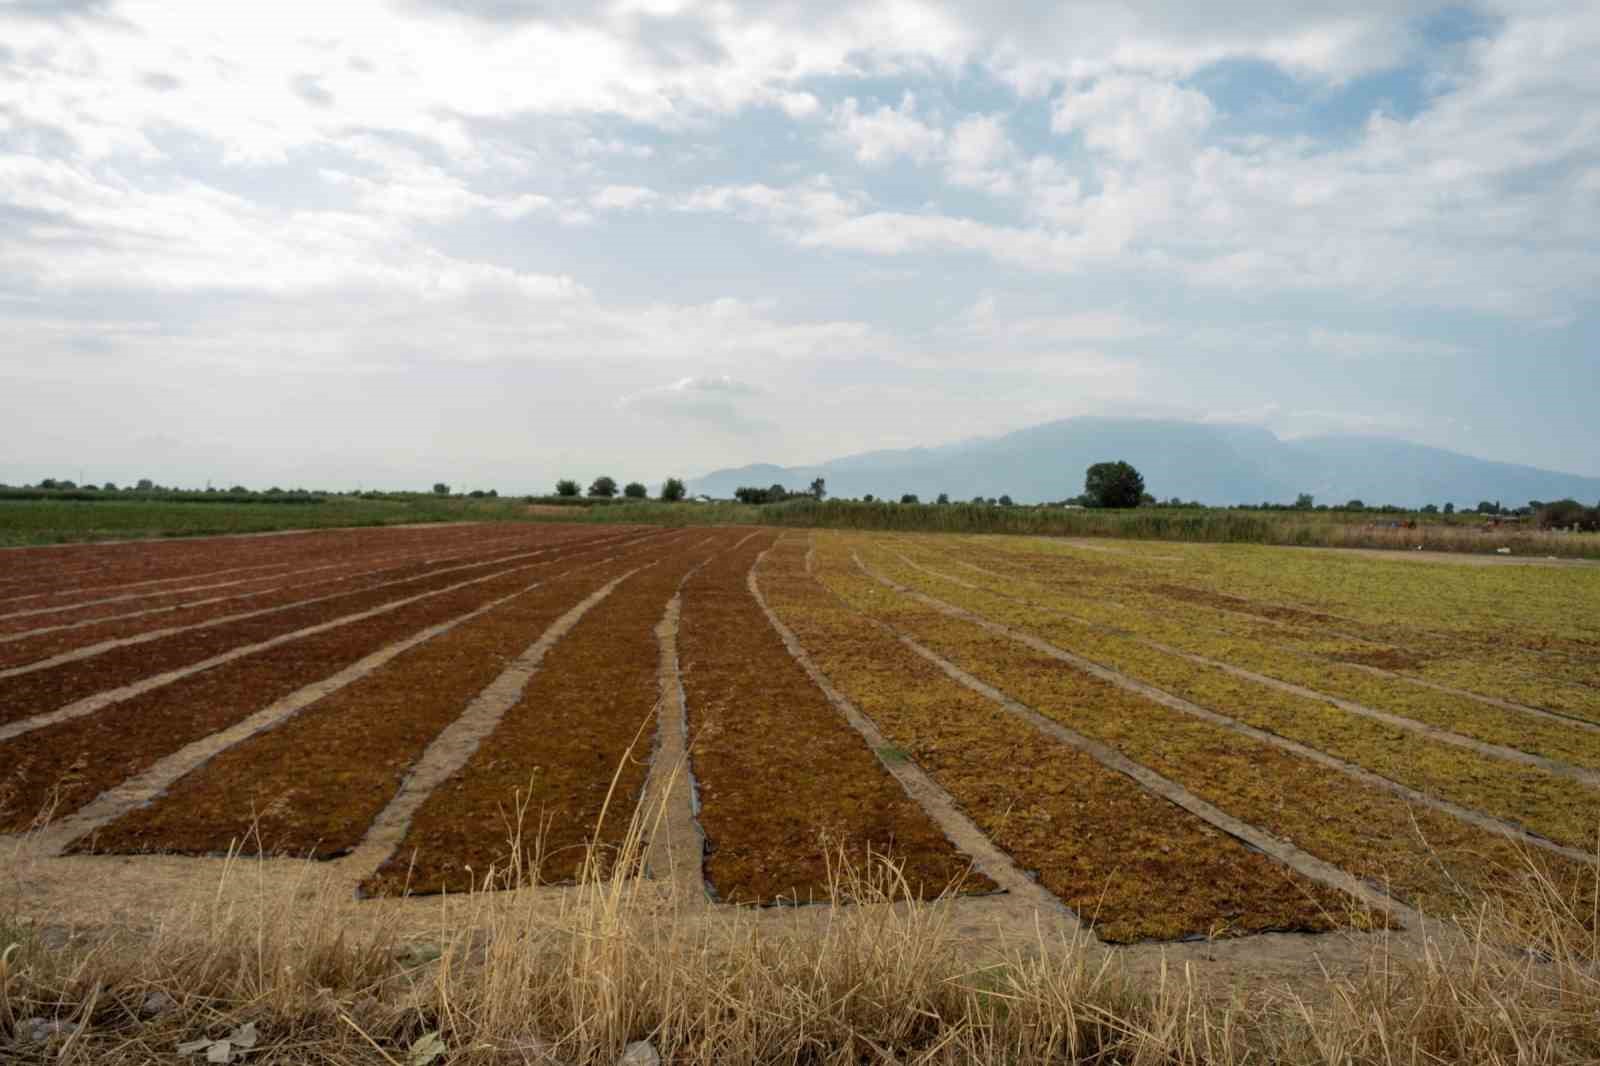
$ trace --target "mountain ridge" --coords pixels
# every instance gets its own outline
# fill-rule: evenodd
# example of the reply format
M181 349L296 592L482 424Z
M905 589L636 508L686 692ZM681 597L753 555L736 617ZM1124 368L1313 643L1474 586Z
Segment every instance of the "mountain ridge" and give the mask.
M1413 507L1431 503L1469 507L1484 499L1512 505L1571 497L1588 504L1600 498L1600 478L1484 459L1391 437L1339 434L1284 440L1262 426L1082 415L1032 426L1004 434L938 446L874 450L798 467L759 463L716 470L689 481L689 492L725 498L744 485L763 487L776 483L798 490L822 476L832 497L874 496L895 499L908 492L930 501L943 491L955 501L1008 494L1021 504L1069 498L1082 492L1084 471L1094 462L1124 459L1142 471L1148 492L1163 500L1175 496L1214 505L1269 502L1288 503L1305 491L1324 504L1351 500Z

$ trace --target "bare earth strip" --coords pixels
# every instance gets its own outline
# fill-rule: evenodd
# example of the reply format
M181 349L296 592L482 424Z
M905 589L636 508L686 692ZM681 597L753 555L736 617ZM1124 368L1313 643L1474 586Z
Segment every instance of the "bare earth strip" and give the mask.
M1095 677L1173 709L1312 760L1365 783L1395 793L1416 804L1427 806L1488 830L1508 835L1526 844L1581 862L1592 861L1592 856L1577 848L1561 845L1511 823L1419 791L1288 738L1249 725L1176 696L1067 651L1037 637L993 621L958 606L900 584L867 566L856 556L852 556L858 568L881 584L952 617L959 618L1072 666Z
M0 742L34 731L97 712L108 706L128 700L230 662L335 629L395 611L412 604L500 578L511 572L530 567L522 566L506 571L499 571L407 597L385 602L367 610L338 617L323 623L281 634L267 640L231 649L216 656L81 699L53 711L0 725Z
M39 710L31 716L23 711L30 699L59 699L60 688L74 695L104 683L106 673L136 675L163 652L178 662L170 673L223 661L234 652L293 639L295 632L318 632L320 623L304 629L299 618L271 619L275 616L344 600L347 606L376 601L377 607L352 612L344 618L364 617L388 604L412 602L418 596L387 598L391 592L409 584L422 584L425 589L449 574L484 570L559 552L578 553L605 545L584 543L580 545L538 549L484 561L447 566L362 589L331 594L166 631L162 630L79 649L51 659L0 672L0 723L40 716ZM69 667L109 653L120 653L142 644L177 636L207 635L207 631L265 620L264 628L250 624L233 633L208 634L227 650L212 656L188 661L189 650L173 643L139 655L118 655L112 668L99 661L82 666L68 674L54 674L9 686L2 683L57 667ZM106 694L100 693L65 702L67 708ZM142 679L117 688L146 684ZM228 649L229 639L238 639L242 642ZM0 739L9 734L0 726Z
M236 848L243 852L332 858L352 848L426 746L530 638L616 573L636 567L639 560L622 556L597 560L535 581L428 632L426 648L415 635L395 646L410 652L397 660L387 648L336 675L340 685L313 684L246 720L257 728L226 730L227 744L206 737L175 757L197 755L183 763L181 780L167 777L155 802L122 812L119 820L73 846L76 851L217 854ZM359 665L379 659L383 672L357 671ZM300 699L310 693L315 707Z
M1056 913L1076 935L1086 931L1076 915L1038 882L1031 879L964 813L954 799L924 771L910 760L886 758L892 747L876 725L849 700L817 666L792 630L773 611L759 585L758 570L772 549L762 553L748 575L748 587L773 629L778 633L791 655L834 707L864 739L885 769L896 779L907 794L927 812L956 848L973 857L974 865L1000 888L1041 911Z
M465 614L430 627L371 654L335 674L315 682L271 704L232 727L194 742L157 763L144 773L100 794L92 803L37 834L42 854L57 855L71 843L91 834L135 809L156 799L181 778L199 768L223 752L279 724L327 696L371 674L405 652L443 634L539 586L535 584L494 600Z
M126 779L141 774L174 751L235 724L258 709L303 687L307 677L323 677L423 628L445 621L526 584L530 567L522 567L433 599L414 603L394 612L313 636L293 646L242 659L100 712L4 741L0 749L0 831L22 831L52 818L65 816Z
M1550 773L1600 789L1600 772L1573 765L1521 750L1491 743L1349 700L1192 652L1124 630L1102 625L1050 605L1007 595L925 567L902 554L898 558L909 567L961 586L1050 612L1070 622L1125 638L1156 651L1202 665L1215 668L1232 675L1279 691L1327 703L1350 713L1415 733L1428 739L1473 751L1486 756L1536 767Z
M455 722L430 745L401 788L376 819L363 840L346 862L352 870L375 872L389 859L407 832L413 815L434 790L465 764L508 709L515 704L549 650L587 614L641 567L613 579L558 619L493 682L478 695Z
M198 618L184 618L174 625L149 628L142 624L108 620L96 621L94 631L77 632L66 638L66 648L49 655L50 648L63 642L59 638L43 639L15 647L0 647L0 680L92 657L118 648L264 616L377 589L394 586L473 565L482 565L470 555L459 554L429 558L374 570L354 570L349 574L304 585L296 583L249 595L258 605L226 615L207 612ZM630 534L612 534L535 548L533 554L565 553L626 539ZM306 595L319 585L348 582L353 584L318 595Z
M437 544L343 556L331 562L275 565L273 574L248 577L229 582L142 593L20 612L4 618L28 617L33 621L0 622L0 643L9 643L50 633L98 624L121 622L154 614L263 595L295 587L325 583L337 577L347 579L388 569L397 569L407 563L435 563L519 541L536 541L528 546L555 547L568 542L522 537L487 538L469 545L450 546ZM196 593L230 589L224 594L192 598ZM331 577L311 577L331 570L348 572Z
M696 787L689 762L686 705L678 651L678 636L683 587L705 563L683 574L654 631L658 649L658 700L655 743L640 805L651 823L644 858L645 874L657 880L665 880L673 886L672 898L683 906L710 903L710 896L704 875L705 833L698 820ZM728 548L733 552L757 533L752 532Z
M633 577L593 611L546 657L539 672L500 718L491 736L418 809L394 856L366 885L375 894L459 892L483 885L486 870L497 870L496 888L515 882L574 883L585 876L606 879L630 832L632 816L647 779L649 750L660 698L657 627L664 606L681 586L683 575L715 557L732 535L725 531L657 555L648 571Z
M105 592L184 582L207 581L223 575L263 569L293 567L299 558L360 552L377 543L447 547L469 544L485 538L481 528L443 530L434 527L413 535L390 530L340 531L340 535L330 536L300 532L298 537L288 534L265 550L266 546L243 543L222 544L219 537L187 542L194 550L189 556L200 568L184 570L167 566L168 575L136 581L123 580L112 584L94 584L92 575L122 575L162 568L162 560L151 558L170 544L146 541L127 544L117 556L64 575L46 567L33 576L46 578L44 589L23 595L5 597L6 604L43 598L96 596ZM74 578L89 577L90 583L71 584Z

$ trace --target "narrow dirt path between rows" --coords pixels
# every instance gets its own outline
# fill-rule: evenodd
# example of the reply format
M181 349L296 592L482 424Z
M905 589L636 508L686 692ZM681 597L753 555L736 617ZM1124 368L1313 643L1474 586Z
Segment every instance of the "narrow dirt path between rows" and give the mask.
M771 549L761 554L747 576L749 590L792 656L840 714L866 742L886 771L898 781L908 797L921 806L958 850L972 857L976 868L992 880L999 889L1040 910L1057 912L1075 935L1093 936L1075 913L1033 879L1029 878L961 809L954 799L910 759L889 759L884 754L893 748L874 722L864 714L820 671L795 634L776 615L760 589L758 571Z
M502 716L518 699L551 648L597 605L607 598L622 582L655 563L647 563L613 579L565 613L468 705L461 715L430 744L399 790L370 827L364 839L343 863L343 869L374 875L392 856L405 835L414 814L436 788L464 765L484 738L492 732Z

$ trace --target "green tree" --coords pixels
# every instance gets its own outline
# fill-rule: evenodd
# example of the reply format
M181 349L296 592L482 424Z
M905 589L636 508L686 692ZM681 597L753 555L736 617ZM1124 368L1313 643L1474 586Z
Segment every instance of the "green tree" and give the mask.
M1004 494L999 497L998 502L1000 506L1005 507L1013 506L1013 500L1008 494Z
M608 476L600 476L593 481L586 492L588 496L594 498L613 498L617 492L617 485L616 480Z
M812 497L819 501L823 500L827 494L824 478L818 477L811 482L809 488L809 492Z
M1428 514L1435 514L1439 513L1439 507L1434 504L1430 503L1425 505L1421 508L1421 513Z
M137 491L152 491L154 487L152 480L148 478L138 479L136 486Z
M660 497L663 501L674 502L681 501L686 495L686 485L681 479L674 477L668 477L663 484L660 493Z
M899 503L906 504L917 504L920 502L917 494L911 493L907 493L902 495Z
M1366 510L1366 506L1362 500L1358 499L1352 499L1345 504L1345 509L1349 511L1360 512Z
M1141 474L1132 466L1124 461L1096 463L1086 470L1085 494L1092 502L1093 506L1104 508L1129 508L1138 506L1145 491L1145 484Z
M561 497L577 497L580 493L580 486L574 479L561 479L557 481L555 488L557 495Z
M948 493L940 492L936 499L936 503L940 505L948 505L950 501Z
M623 492L624 496L631 499L646 499L648 495L647 487L643 484L638 482L630 482L624 487Z
M442 482L433 484L432 489L433 494L441 496L446 496L450 494L450 486ZM141 481L141 488L145 484Z
M1455 512L1455 506L1453 502L1446 502L1443 507L1443 514L1448 515L1453 515Z
M1313 494L1307 493L1299 493L1294 504L1295 509L1302 510L1312 510L1314 507L1314 498Z
M786 487L777 483L773 483L766 491L766 502L776 503L788 499L790 494Z

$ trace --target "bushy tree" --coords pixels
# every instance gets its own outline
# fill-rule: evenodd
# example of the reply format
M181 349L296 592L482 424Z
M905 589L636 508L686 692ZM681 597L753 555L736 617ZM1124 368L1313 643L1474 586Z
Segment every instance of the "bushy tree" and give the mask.
M434 495L446 496L450 494L450 485L440 482L432 485L432 491ZM139 487L143 488L145 483L141 482Z
M774 483L766 489L767 497L766 502L776 503L788 499L790 494L786 487L778 483Z
M1366 510L1366 506L1362 500L1358 499L1352 499L1345 504L1345 509L1349 511L1360 512Z
M1104 508L1129 508L1138 506L1145 491L1144 481L1141 474L1132 466L1124 461L1096 463L1086 470L1085 494L1092 502L1092 506Z
M1430 503L1425 505L1421 508L1421 513L1428 514L1437 514L1439 511L1439 507L1434 504Z
M631 499L643 499L647 498L648 493L645 485L638 482L630 482L624 487L623 492L624 496Z
M823 500L827 494L824 478L818 477L812 481L809 487L809 492L812 497L819 501Z
M577 497L580 493L580 488L579 483L572 479L561 479L557 481L555 488L557 495L561 497Z
M663 501L674 502L681 501L686 495L686 485L681 479L674 477L668 477L663 484L660 493L660 497Z
M1574 499L1569 498L1542 505L1538 513L1539 525L1543 528L1555 528L1564 529L1574 527L1586 532L1600 531L1600 506L1586 507Z
M600 476L593 481L587 491L587 496L595 498L613 498L617 492L617 484L614 478L607 476Z
M1000 506L1005 507L1013 506L1013 500L1008 494L1004 494L999 497L998 502Z
M1313 494L1307 493L1300 493L1297 497L1294 507L1299 510L1312 510L1314 507L1314 498Z
M1453 502L1446 502L1443 507L1443 514L1448 515L1453 515L1455 512L1455 506Z
M902 495L899 503L906 504L917 504L920 502L917 494L911 493L907 493Z
M940 505L948 505L950 501L948 493L940 492L936 499L936 503Z
M740 502L754 505L768 502L768 489L748 486L741 486L735 489L734 496Z

